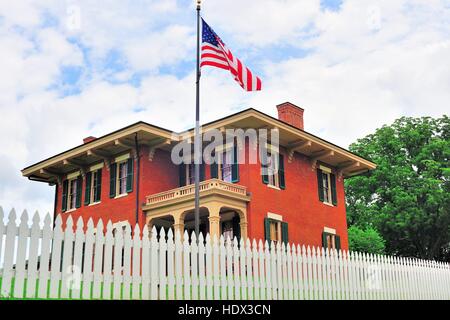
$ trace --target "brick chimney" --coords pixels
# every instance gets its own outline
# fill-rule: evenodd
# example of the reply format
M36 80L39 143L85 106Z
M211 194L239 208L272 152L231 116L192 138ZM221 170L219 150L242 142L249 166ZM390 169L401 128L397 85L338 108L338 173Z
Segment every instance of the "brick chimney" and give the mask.
M304 118L303 120L304 109L301 108L289 102L287 102L277 105L278 115L278 119L289 124L302 130L304 130Z
M84 144L88 143L97 139L96 137L90 136L85 138L84 137L83 142Z

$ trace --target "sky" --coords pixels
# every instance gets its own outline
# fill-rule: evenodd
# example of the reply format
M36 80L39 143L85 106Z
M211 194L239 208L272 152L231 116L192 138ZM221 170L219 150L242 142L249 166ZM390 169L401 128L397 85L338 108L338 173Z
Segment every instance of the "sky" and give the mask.
M107 0L103 1L75 0L17 0L0 2L0 156L0 204L7 213L14 207L19 213L23 210L44 214L53 210L54 188L42 183L28 181L19 171L25 167L78 145L89 135L100 136L141 120L166 128L178 131L194 126L195 113L195 57L196 23L195 0ZM346 148L351 143L402 116L441 116L449 113L450 89L450 0L213 0L203 0L202 16L233 52L255 73L262 78L263 91L250 93L243 91L225 70L210 68L202 70L201 91L201 122L207 122L252 107L276 117L276 104L288 101L305 108L305 130Z

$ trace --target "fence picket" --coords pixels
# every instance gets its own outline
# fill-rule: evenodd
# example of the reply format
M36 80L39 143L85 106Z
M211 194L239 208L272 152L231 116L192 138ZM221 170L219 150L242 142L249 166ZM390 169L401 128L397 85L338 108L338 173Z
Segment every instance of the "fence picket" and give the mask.
M204 238L202 233L199 233L198 248L198 262L199 278L198 282L199 288L199 299L201 300L205 300L206 298L206 292L210 290L210 288L207 288L206 283L206 273L205 275L206 264L205 247Z
M111 299L111 287L113 276L112 272L113 250L114 239L112 234L113 226L111 220L109 220L106 226L105 240L104 253L103 278L102 299Z
M173 233L171 227L168 231L167 236L167 272L168 280L167 278L168 292L168 299L170 300L174 300L175 298L175 271L174 264L175 246L173 238ZM143 299L145 299L144 296ZM144 255L143 258L144 260Z
M154 300L158 300L158 284L159 280L158 255L158 248L157 231L154 225L151 232L150 247L150 299ZM180 262L180 269L181 267L181 260ZM181 255L181 249L180 252Z
M212 239L213 262L213 271L214 279L213 277L214 293L214 299L216 300L220 300L222 296L221 295L221 280L220 276L221 272L221 268L222 262L219 263L219 261L220 251L218 238L214 235Z
M114 231L114 238L113 263L113 284L112 299L121 299L122 295L121 296L122 286L122 276L123 268L122 270L123 248L123 230L120 228L116 228Z
M26 256L28 244L29 229L28 228L28 214L25 209L22 214L20 219L20 223L18 231L18 242L16 258L15 276L14 289L14 297L18 298L22 298L24 294L25 267Z
M192 300L198 300L199 295L199 291L198 266L198 249L197 238L195 232L192 232L191 239L190 251L191 255L190 269L191 271L191 292Z
M167 245L165 237L166 237L164 228L160 228L159 243L159 258L158 256L159 264L159 273L158 271L159 277L159 299L161 300L165 300L167 299L166 290L167 279L166 270L166 257Z
M151 272L150 265L150 238L148 226L149 225L145 224L142 233L142 273L142 283L141 287L142 295L142 299L146 300L150 299L150 270Z
M32 222L30 237L30 245L28 263L27 277L26 298L36 298L36 284L38 277L38 261L40 238L40 218L38 212L35 212L33 217ZM1 228L3 224L2 220L0 222L0 238L3 238L3 234ZM2 219L1 208L0 209L0 220ZM2 248L1 243L1 239L0 242L0 253ZM0 262L1 260L1 252L0 254Z
M245 242L246 243L245 247L246 253L246 264L243 266L246 267L247 275L246 273L247 279L247 296L249 300L254 300L255 298L255 292L254 287L255 275L257 271L257 257L254 257L252 249L251 242L249 238L247 238ZM255 269L255 265L254 261L256 261L256 267Z
M103 258L104 254L103 250L104 244L104 228L102 219L99 219L96 228L95 240L94 251L94 260L93 264L94 268L93 273L93 278L92 299L101 299L101 285L103 281L102 266L103 268Z
M50 214L47 213L44 220L44 225L42 231L41 254L39 263L38 298L47 298L47 294L48 290L50 273L49 268L50 254L51 240L53 236L52 224Z
M52 246L51 251L51 260L50 262L51 266L50 283L50 287L49 298L59 298L59 290L61 274L60 268L61 254L61 250L63 238L62 223L61 215L58 215L55 221L55 224L53 232L54 234Z
M74 276L72 259L73 257L73 245L74 241L73 224L73 220L71 214L66 221L64 235L64 240L62 257L61 266L62 264L61 271L62 272L61 279L61 298L65 299L69 298L70 294L71 285L68 281L72 281L73 276Z
M184 232L183 243L183 276L184 296L184 300L190 300L191 298L191 282L190 271L191 267L190 260L190 255L189 236L187 231Z
M215 272L215 267L213 270L213 250L211 242L211 238L209 234L206 235L205 247L204 247L206 267L206 299L211 300L215 299L214 298L214 291L215 287L214 285L214 281L217 276ZM214 265L216 264L214 261Z
M142 244L139 224L136 224L133 231L132 250L132 299L136 300L140 298L140 287L142 282L141 271L141 248Z

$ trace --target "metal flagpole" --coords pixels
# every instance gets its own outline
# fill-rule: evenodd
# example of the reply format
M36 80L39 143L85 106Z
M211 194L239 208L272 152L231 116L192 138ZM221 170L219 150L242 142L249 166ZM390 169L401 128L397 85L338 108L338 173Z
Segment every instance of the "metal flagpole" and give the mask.
M201 77L200 67L200 20L201 0L197 0L197 49L196 82L196 120L194 136L194 153L195 175L195 232L197 240L199 236L199 209L200 211L199 204L200 164L201 158L201 151L200 126L199 122L200 120L200 98L199 94L200 90L200 75Z

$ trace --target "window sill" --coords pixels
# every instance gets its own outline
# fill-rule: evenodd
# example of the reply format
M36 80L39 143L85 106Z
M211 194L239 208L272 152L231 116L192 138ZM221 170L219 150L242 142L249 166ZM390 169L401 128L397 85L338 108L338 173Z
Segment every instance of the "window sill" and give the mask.
M92 203L91 203L87 206L93 206L97 205L101 203L100 201Z
M324 204L331 207L337 207L331 203L327 202L321 202Z
M125 194L121 194L114 197L114 199L116 199L124 197L128 195L128 193L123 193Z
M77 208L73 208L68 210L67 210L63 213L69 213L73 212L77 210Z
M273 185L267 184L267 187L277 190L282 190L282 189L278 187Z

